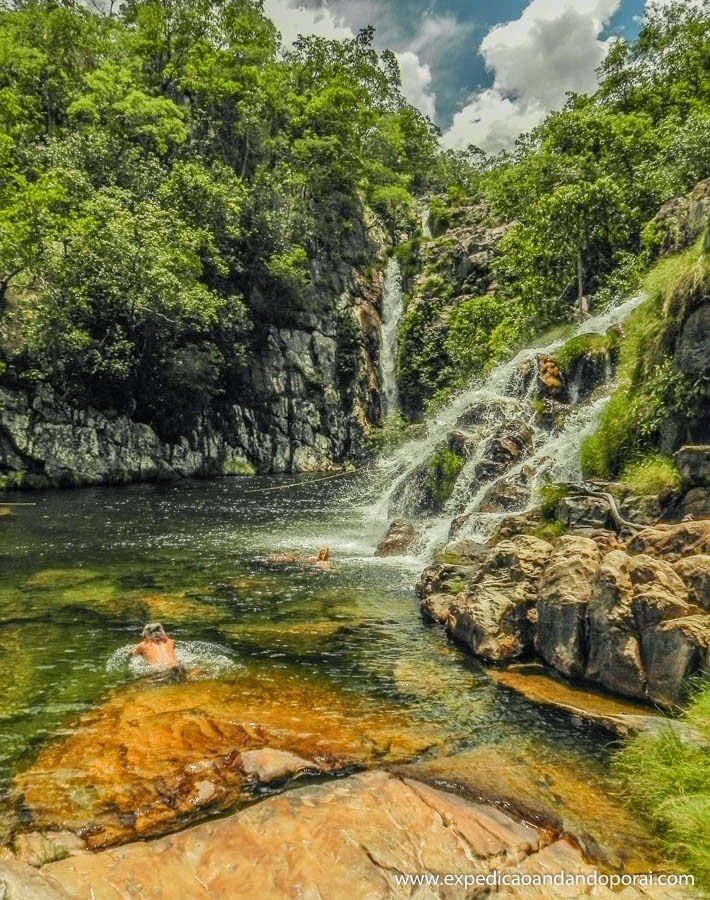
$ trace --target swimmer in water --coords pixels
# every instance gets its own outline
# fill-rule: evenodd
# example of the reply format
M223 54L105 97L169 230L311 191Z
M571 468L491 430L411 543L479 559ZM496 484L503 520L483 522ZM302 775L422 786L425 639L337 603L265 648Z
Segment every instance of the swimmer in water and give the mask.
M330 549L327 545L320 548L317 554L306 558L305 560L292 552L280 555L273 555L269 558L269 562L280 565L299 564L305 562L325 571L330 569Z
M158 670L180 670L181 667L175 655L174 642L166 633L161 623L147 623L143 629L142 635L143 640L130 651L133 656L142 656L151 668Z

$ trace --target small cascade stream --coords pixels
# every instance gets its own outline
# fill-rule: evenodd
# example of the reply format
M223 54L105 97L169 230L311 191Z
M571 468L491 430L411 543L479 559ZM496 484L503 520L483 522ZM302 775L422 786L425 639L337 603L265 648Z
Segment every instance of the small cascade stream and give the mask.
M583 441L593 433L612 392L612 371L607 364L603 383L588 400L579 401L579 385L569 384L569 399L558 426L545 426L532 403L536 396L537 360L540 355L553 355L565 342L561 340L523 350L512 359L494 367L486 378L475 382L457 394L426 423L425 433L399 447L379 462L382 492L373 512L380 519L402 516L424 520L425 526L419 557L427 562L434 550L452 539L465 537L486 540L505 516L534 507L543 481L570 481L580 478L579 457ZM427 492L428 464L454 432L466 445L463 467L456 478L450 498L434 513ZM639 294L587 320L576 329L575 336L606 333L611 327L621 324L645 298ZM525 437L525 446L518 458L498 472L487 463L493 441L521 441Z
M404 296L400 264L393 256L389 261L385 271L382 300L382 338L381 365L383 405L385 415L389 415L399 410L399 401L396 376L399 327L402 319Z

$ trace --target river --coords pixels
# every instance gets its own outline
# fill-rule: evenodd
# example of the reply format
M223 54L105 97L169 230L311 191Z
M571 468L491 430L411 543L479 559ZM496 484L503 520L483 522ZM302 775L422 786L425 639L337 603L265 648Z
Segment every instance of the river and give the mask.
M387 524L373 517L367 501L367 478L355 475L326 481L315 476L223 480L8 496L7 500L31 502L0 518L0 676L4 688L0 724L0 770L5 791L16 773L30 766L42 749L71 733L81 715L97 708L137 675L122 663L122 649L137 641L145 619L160 619L180 647L190 649L197 664L215 684L256 685L277 697L285 684L304 680L324 687L314 694L309 715L326 717L352 706L436 735L447 752L483 744L528 748L538 756L570 755L591 779L601 777L607 760L606 735L577 727L567 718L544 712L490 681L478 663L447 639L444 630L421 621L413 587L422 562L416 559L378 560L372 553ZM270 557L290 550L305 556L325 544L331 547L334 563L328 573L306 565L277 565ZM5 828L14 828L23 812L5 806Z

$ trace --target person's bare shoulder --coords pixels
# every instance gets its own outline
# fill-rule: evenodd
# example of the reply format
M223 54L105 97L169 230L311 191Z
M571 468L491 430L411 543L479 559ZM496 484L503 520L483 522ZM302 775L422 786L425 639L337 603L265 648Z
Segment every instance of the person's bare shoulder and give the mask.
M145 646L144 641L138 644L130 651L132 655L144 655L145 650Z

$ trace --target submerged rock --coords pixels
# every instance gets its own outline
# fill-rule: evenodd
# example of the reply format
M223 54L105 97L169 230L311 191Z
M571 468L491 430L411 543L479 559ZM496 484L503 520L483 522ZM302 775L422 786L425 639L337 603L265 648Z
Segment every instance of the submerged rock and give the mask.
M404 761L437 741L419 726L416 730L395 710L385 707L377 712L355 697L344 697L316 680L285 671L282 679L265 682L258 677L239 677L232 681L205 681L157 685L144 682L114 691L104 704L81 718L58 739L41 749L31 767L15 776L11 801L20 810L25 830L68 830L83 837L90 848L103 847L135 838L160 834L250 799L252 784L280 782L308 773L335 773L354 766L369 766L376 760Z

